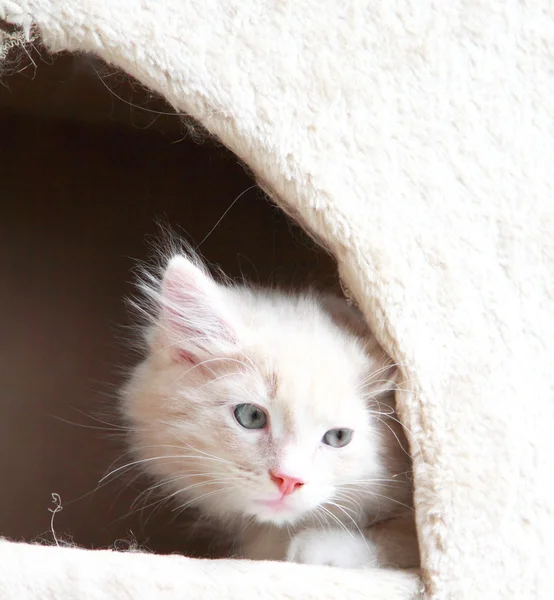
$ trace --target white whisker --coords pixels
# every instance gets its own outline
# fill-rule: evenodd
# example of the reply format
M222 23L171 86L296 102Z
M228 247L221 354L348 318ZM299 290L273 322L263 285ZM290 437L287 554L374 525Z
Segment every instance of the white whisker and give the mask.
M108 478L121 470L148 463L155 461L164 460L195 459L193 460L209 460L221 462L226 462L210 456L184 455L169 455L163 456L158 456L141 459L131 462L114 469L100 479L98 483L101 483Z
M340 519L324 506L323 505L319 507L322 511L333 519L339 526L342 529L349 534L352 538L354 537L352 533L344 524Z
M347 510L346 508L339 504L331 501L326 502L333 506L342 511L345 515L351 521L363 540L368 551L371 552L366 536L362 532L357 522Z

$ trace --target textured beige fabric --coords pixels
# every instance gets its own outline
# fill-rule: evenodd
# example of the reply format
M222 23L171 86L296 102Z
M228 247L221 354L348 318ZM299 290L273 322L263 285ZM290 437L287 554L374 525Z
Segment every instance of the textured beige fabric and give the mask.
M554 376L552 368L554 329L554 199L554 86L552 46L554 22L550 0L534 0L524 3L472 0L379 2L322 0L163 0L0 0L0 16L27 29L34 22L50 50L92 51L164 95L178 109L192 115L241 157L278 202L337 256L341 274L385 347L403 367L408 380L399 400L402 419L410 431L415 467L416 505L426 587L429 598L548 598L552 592L554 521L549 481L554 471L554 455L549 444L554 422ZM238 598L231 582L243 566L185 561L195 578L215 577L221 597ZM340 596L393 597L384 587L374 590L386 573L353 574ZM51 564L62 586L64 561L98 565L89 553L55 549L61 562ZM281 586L294 581L295 565L259 565L250 567L255 576L279 572ZM314 578L318 598L338 597L328 581L347 581L339 570ZM158 568L161 558L128 555L126 566L140 560L139 578ZM386 583L399 589L409 574L392 573ZM36 553L38 549L17 547L22 561ZM253 586L250 591L269 598L272 590ZM16 568L2 577L18 582ZM37 564L30 562L29 570L36 579Z
M339 598L358 600L369 598L383 600L401 600L412 597L417 587L417 578L411 574L382 570L367 573L356 571L273 562L220 560L216 561L188 559L180 556L159 556L140 553L125 553L39 546L0 541L0 598L10 600L233 600L255 599L260 600L332 600Z

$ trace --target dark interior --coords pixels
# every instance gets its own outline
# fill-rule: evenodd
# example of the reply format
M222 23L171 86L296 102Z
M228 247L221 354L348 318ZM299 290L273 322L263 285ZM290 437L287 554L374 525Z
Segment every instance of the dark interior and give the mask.
M133 292L133 268L138 259L148 259L161 222L184 234L210 262L220 265L230 276L288 284L316 282L327 287L335 286L335 269L331 259L320 250L264 196L234 155L209 139L193 136L189 126L169 107L126 76L87 57L61 56L55 58L33 54L4 76L0 88L0 453L3 492L0 496L0 535L16 539L53 541L51 525L52 492L60 495L63 510L55 515L54 529L58 537L86 547L106 547L131 538L155 551L192 551L170 506L136 509L131 505L145 483L133 476L116 478L95 492L99 480L125 451L115 416L116 394L126 368L136 359L128 346L133 334L124 298Z

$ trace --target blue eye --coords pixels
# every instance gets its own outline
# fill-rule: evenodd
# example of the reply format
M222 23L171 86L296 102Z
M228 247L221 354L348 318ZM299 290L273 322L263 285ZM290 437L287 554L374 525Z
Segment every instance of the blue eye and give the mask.
M326 432L324 436L322 441L326 444L332 447L339 448L343 447L349 444L352 439L353 433L352 429L334 429Z
M267 415L262 409L252 404L243 403L236 406L234 410L234 414L237 421L242 427L249 429L260 429L264 428L267 422Z

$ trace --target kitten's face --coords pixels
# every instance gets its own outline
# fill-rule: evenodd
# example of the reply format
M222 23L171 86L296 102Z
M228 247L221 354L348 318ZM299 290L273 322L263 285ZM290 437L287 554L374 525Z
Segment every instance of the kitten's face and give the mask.
M383 365L372 361L358 339L338 326L313 298L294 298L220 287L184 258L171 260L162 285L160 318L151 332L151 355L138 367L124 395L124 412L134 431L132 446L146 467L174 495L180 507L193 502L206 512L223 517L242 516L276 524L293 523L315 513L327 521L328 511L349 510L353 513L374 503L382 493L377 481L388 475L382 459L383 429L369 408L370 396L378 391L383 378L378 372Z

